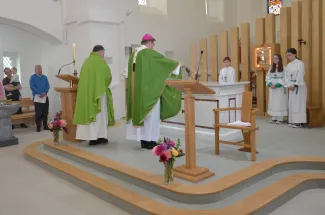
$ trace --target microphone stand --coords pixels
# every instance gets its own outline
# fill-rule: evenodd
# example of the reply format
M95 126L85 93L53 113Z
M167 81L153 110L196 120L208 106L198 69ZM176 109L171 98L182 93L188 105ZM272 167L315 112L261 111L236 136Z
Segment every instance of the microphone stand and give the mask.
M204 51L202 50L201 50L199 63L197 71L195 78L195 80L199 82L199 72L201 60L202 56Z
M75 63L75 61L74 60L73 62L66 64L60 67L59 71L58 72L58 76L60 73L62 68L66 67L67 66Z

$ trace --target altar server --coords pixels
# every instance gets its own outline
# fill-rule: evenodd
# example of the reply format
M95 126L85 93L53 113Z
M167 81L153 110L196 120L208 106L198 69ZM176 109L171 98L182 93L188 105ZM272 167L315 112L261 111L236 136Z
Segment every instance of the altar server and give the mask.
M283 123L284 117L288 115L288 95L287 90L285 87L285 75L282 58L281 55L275 54L273 58L273 62L266 76L266 84L269 88L269 94L268 109L267 113L271 116L272 116L272 120L269 122L279 124Z
M109 142L107 141L108 134L107 127L115 125L112 93L109 87L112 80L112 75L109 67L104 59L105 51L104 47L100 45L96 45L93 50L83 64L80 73L74 119L73 123L77 126L76 139L83 140L90 140L89 145L95 145Z
M307 122L306 110L307 96L307 92L306 85L304 79L304 73L305 75L304 67L304 63L297 58L297 51L293 48L289 48L286 53L287 57L290 62L287 66L285 73L286 86L289 90L289 104L288 102L289 110L288 116L289 122L289 127L299 128L303 126L301 125Z
M166 58L161 54L154 50L155 40L149 33L143 36L140 47L136 48L134 54L133 52L129 59L128 72L128 87L127 118L127 132L126 139L141 141L141 148L153 149L160 137L160 121L178 114L181 108L181 96L182 94L175 89L166 85L165 80L170 77L180 79L181 79L180 64L177 62Z
M225 57L223 61L225 65L225 67L220 70L219 77L219 82L220 84L233 83L235 82L235 70L232 66L231 68L231 61L230 57Z

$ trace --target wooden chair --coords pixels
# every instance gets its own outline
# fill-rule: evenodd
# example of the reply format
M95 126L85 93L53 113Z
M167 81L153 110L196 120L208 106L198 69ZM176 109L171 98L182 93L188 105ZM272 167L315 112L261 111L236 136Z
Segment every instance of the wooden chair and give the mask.
M219 156L220 150L219 151L220 143L223 144L233 145L245 147L239 150L242 151L251 152L251 160L256 162L256 132L259 128L256 125L256 114L258 111L258 109L252 109L252 99L253 95L252 92L243 92L242 99L242 108L226 108L214 109L215 117L215 153ZM241 109L241 122L248 122L252 125L248 127L244 126L229 125L226 123L222 125L219 121L219 113L223 111L236 111ZM220 128L234 129L242 131L244 139L243 141L237 142L224 141L219 139L219 132Z
M24 98L22 99L23 100L11 102L14 103L18 103L22 109L23 113L24 114L18 114L12 115L11 120L12 120L12 124L16 124L28 122L30 123L31 122L34 126L35 122L35 119L34 104L33 100L29 98Z

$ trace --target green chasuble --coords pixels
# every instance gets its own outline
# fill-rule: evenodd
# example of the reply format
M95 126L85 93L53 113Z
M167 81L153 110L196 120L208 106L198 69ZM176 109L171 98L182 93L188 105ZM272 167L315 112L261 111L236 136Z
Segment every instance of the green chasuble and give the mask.
M92 123L96 121L96 115L101 112L101 104L100 97L106 93L107 97L108 121L108 126L113 126L115 124L112 93L110 89L108 88L112 80L112 77L110 69L104 59L96 53L92 52L88 58L83 64L80 74L78 86L77 97L75 111L73 124L78 125L87 125Z
M145 118L149 115L160 98L160 119L163 120L174 116L178 114L181 108L181 101L182 93L178 91L174 88L167 85L165 82L168 78L181 79L181 71L178 76L172 74L179 64L178 62L166 58L161 54L154 50L148 49L143 49L137 54L134 72L133 63L134 52L130 57L128 67L128 91L127 114L126 121L132 120L134 126L143 126Z

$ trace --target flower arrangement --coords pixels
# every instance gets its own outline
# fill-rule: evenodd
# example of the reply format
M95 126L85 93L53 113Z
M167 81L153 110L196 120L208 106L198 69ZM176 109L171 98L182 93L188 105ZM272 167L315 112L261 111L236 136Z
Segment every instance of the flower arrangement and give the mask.
M176 158L181 157L185 155L182 149L181 148L181 144L179 139L177 140L177 144L173 141L168 138L164 138L164 140L163 141L159 141L157 146L153 148L152 152L154 156L158 156L159 158L159 162L163 163L165 167L164 176L164 180L166 184L168 184L172 183L174 179L173 172L173 168Z
M62 113L60 112L55 115L54 119L49 122L48 126L51 132L53 132L54 142L55 143L57 144L59 140L59 131L63 130L64 131L67 133L68 133L67 126L67 121L61 118Z

